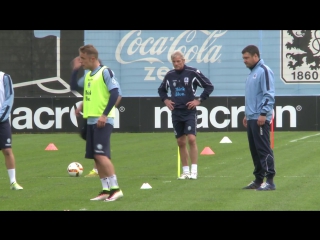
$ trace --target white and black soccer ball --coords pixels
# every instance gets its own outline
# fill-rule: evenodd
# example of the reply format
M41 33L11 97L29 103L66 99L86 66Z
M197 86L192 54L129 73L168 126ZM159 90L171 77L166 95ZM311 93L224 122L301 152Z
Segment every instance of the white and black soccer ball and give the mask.
M74 177L78 177L82 175L83 171L83 166L78 162L73 162L69 164L67 168L67 173L68 171L69 176Z

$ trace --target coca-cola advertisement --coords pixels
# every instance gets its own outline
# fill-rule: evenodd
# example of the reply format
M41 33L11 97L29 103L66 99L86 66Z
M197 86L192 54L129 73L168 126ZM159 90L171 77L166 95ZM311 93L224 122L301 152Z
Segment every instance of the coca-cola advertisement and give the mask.
M157 90L166 73L172 68L170 55L175 50L181 50L185 56L187 65L197 68L210 79L214 86L214 90L207 101L199 108L199 116L198 128L208 131L224 131L243 130L239 121L242 113L245 81L250 71L244 65L241 52L244 47L253 43L260 48L260 56L274 72L276 101L275 108L275 128L279 130L316 130L319 125L318 97L320 90L320 76L319 30L0 30L0 49L1 71L11 74L15 95L15 102L11 117L14 132L60 131L77 131L77 122L72 113L74 106L82 100L82 89L71 91L69 86L72 70L71 61L79 55L78 48L86 44L93 44L99 52L99 58L103 64L112 69L121 87L123 102L122 108L117 109L116 131L171 131L171 127L163 104L160 100ZM83 69L78 72L78 79L87 72ZM303 112L305 117L307 108L309 117L301 118ZM124 120L130 116L131 120Z

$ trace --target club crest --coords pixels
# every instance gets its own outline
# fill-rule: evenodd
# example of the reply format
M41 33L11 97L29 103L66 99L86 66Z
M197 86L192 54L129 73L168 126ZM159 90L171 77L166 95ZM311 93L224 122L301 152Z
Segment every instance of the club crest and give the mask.
M286 83L311 83L320 82L320 30L282 30L281 33L281 76L282 80Z
M185 85L188 85L189 79L188 77L185 77L184 80Z

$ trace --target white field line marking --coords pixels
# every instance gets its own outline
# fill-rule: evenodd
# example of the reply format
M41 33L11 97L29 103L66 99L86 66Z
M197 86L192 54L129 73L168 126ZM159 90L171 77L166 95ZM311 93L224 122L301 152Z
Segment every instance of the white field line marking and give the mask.
M316 136L320 135L320 133L318 133L318 134L306 136L298 139L291 140L290 142L296 142L300 140L303 140L307 138Z
M13 88L15 88L33 85L38 85L39 88L47 92L55 94L59 94L71 92L76 96L78 97L82 97L82 95L76 91L70 91L70 87L69 84L59 77L52 77L50 78L43 79L28 81L26 82L13 84ZM61 83L65 88L66 89L58 89L60 90L55 89L51 89L44 86L43 85L44 83L53 82L54 82L57 81Z

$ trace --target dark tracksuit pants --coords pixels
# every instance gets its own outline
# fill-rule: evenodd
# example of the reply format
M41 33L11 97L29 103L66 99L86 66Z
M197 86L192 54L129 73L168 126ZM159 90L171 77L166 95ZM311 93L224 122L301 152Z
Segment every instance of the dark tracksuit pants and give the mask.
M273 183L273 179L276 173L275 168L274 158L273 151L270 145L270 123L267 121L261 128L257 124L257 120L247 120L247 134L249 145L249 147L254 165L254 169L253 173L255 177L255 183L262 183L264 178L266 178L268 183Z

